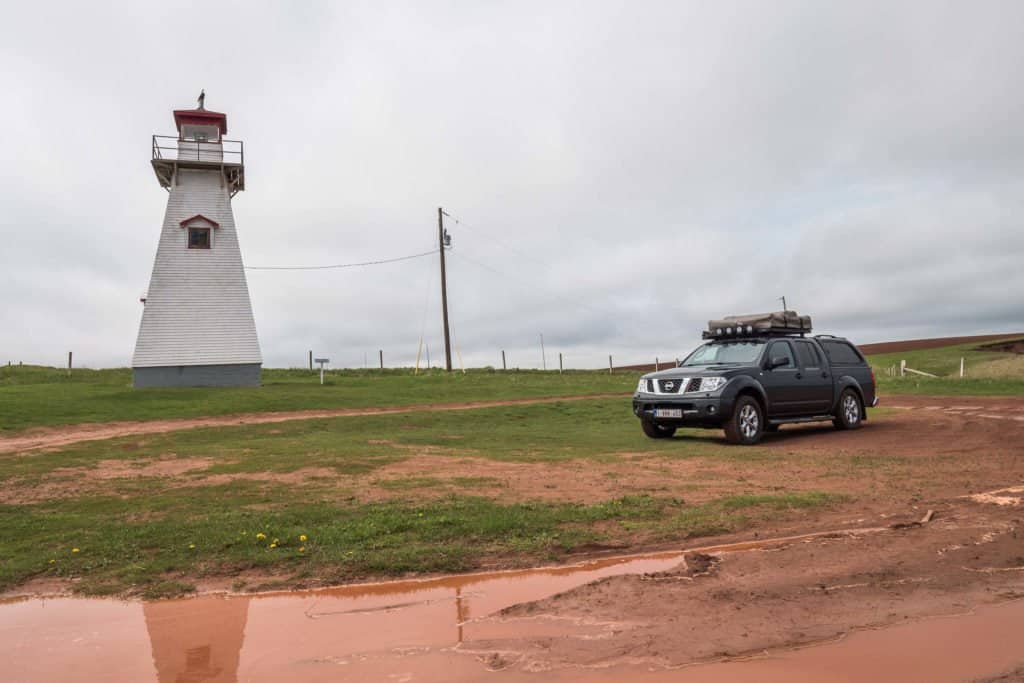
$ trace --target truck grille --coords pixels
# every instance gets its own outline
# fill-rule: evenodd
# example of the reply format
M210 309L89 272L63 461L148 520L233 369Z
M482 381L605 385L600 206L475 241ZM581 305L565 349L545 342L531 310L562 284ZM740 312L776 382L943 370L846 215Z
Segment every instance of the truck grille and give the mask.
M687 381L686 379L657 379L659 393L681 393Z
M699 378L694 378L690 380L690 384L687 390L691 392L695 391L699 391L701 386L701 378L697 377Z

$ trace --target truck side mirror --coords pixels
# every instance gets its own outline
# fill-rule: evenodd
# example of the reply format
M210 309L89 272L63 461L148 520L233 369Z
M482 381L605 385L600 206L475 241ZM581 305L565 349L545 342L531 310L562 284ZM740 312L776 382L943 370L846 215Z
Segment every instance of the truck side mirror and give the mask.
M790 359L786 356L776 356L771 358L768 368L769 370L781 367L790 365Z

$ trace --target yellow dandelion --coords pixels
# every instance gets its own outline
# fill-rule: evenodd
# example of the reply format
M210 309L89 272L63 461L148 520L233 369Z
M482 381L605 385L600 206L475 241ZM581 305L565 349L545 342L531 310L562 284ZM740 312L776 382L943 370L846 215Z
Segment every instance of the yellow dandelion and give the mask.
M189 548L191 549L195 549L195 544L189 544Z
M277 547L277 543L271 543L268 547L268 548L273 549Z
M302 533L299 537L300 542L306 542L308 539L307 535L303 534Z
M53 564L57 561L54 559L50 559L49 562L49 564Z
M80 551L80 549L76 547L72 549L72 553L79 553Z
M279 543L279 539L278 538L274 538L272 542L275 546L276 545Z
M298 549L298 550L300 553L304 553L305 551L305 547L303 546Z
M261 532L256 534L256 538L259 540L263 540L266 539L266 535L263 533Z

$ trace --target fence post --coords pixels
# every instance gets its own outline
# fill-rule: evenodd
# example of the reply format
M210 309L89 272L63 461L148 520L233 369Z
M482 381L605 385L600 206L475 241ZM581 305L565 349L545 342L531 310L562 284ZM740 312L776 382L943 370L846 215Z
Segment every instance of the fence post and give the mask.
M561 351L559 354L559 373L562 374L563 370L563 355Z
M72 366L72 353L70 350L68 353L68 374L69 378L71 376Z
M960 371L959 375L961 379L965 376L964 357L961 357L960 362Z
M900 363L899 376L901 377L905 377L905 374L907 365L906 360L901 360Z
M383 358L383 351L379 350L380 365L380 369L383 371L384 367Z
M507 370L507 368L505 350L502 350L501 353L503 370Z
M655 362L655 370L656 372L660 370L658 357L656 357Z
M310 371L313 371L313 351L309 349L308 355L309 363L309 367Z
M609 355L609 373L612 374L613 370L613 364L612 355Z

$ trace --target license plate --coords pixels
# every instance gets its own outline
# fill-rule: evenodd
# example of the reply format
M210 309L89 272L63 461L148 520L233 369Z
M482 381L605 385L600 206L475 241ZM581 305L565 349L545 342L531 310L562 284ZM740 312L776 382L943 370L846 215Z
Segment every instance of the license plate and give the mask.
M682 409L655 409L654 414L655 418L682 418Z

